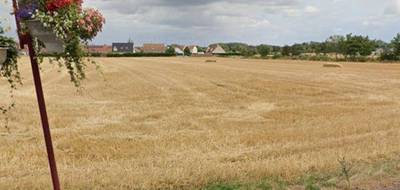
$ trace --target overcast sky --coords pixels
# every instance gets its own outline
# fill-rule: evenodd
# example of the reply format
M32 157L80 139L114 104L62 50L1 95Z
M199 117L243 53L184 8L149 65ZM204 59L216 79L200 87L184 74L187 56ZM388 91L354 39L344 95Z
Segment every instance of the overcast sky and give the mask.
M400 32L400 0L86 0L85 6L94 7L102 11L107 20L104 32L97 37L93 43L99 44L115 42L126 42L130 37L137 45L146 42L155 42L205 45L216 42L243 42L251 44L259 44L263 43L281 45L307 41L321 41L333 34L343 34L350 33L368 35L372 38L378 38L389 42L396 33ZM1 4L0 13L1 17L5 18L12 5L5 6ZM8 24L14 25L11 19Z

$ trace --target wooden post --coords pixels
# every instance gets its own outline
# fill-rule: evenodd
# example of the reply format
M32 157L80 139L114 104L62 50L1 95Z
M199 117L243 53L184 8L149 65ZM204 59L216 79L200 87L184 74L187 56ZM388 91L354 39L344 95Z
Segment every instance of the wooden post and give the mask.
M34 49L32 36L29 34L21 34L20 21L17 14L18 6L16 0L13 0L13 4L14 12L20 44L21 48L24 48L24 45L28 45L29 53L32 69L35 87L42 125L46 147L51 175L54 190L61 190L60 185L57 169L53 146L47 113L44 96L41 80L39 67L36 53Z

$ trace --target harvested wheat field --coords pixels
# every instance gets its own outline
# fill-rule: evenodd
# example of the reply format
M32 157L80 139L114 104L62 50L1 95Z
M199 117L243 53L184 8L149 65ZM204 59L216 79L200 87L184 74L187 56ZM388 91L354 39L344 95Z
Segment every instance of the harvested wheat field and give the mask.
M351 184L366 188L399 179L400 167L400 65L368 63L364 64L344 64L343 68L326 68L319 62L256 60L217 58L215 62L206 62L206 58L102 58L97 60L103 71L103 76L91 67L82 91L78 92L69 81L68 75L63 72L59 73L56 65L42 64L42 76L62 186L66 189L183 189L219 188L211 184L244 184L270 183L272 187L301 189L305 177L313 175L322 178L317 183L326 188L334 189L344 187L347 183L339 177L340 167L337 160L343 156L352 165ZM0 127L0 189L49 189L51 184L30 67L28 59L23 57L21 67L25 85L15 92L17 107L10 115L9 128ZM7 97L6 85L2 82L1 91L3 97Z

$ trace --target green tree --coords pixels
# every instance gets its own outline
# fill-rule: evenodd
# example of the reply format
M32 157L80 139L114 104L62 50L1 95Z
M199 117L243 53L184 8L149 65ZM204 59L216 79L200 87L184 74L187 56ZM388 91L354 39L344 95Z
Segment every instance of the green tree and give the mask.
M291 54L291 47L287 45L285 45L282 49L282 55L285 56L290 56Z
M353 57L358 56L366 56L371 55L372 51L374 51L375 47L375 43L374 42L370 40L368 36L365 37L361 36L353 36L352 34L348 34L346 37L346 40L344 46L345 54Z
M300 44L295 44L291 47L291 51L290 51L293 57L294 56L298 56L302 53L304 52L304 45Z
M257 48L257 52L263 57L265 57L269 55L270 51L270 47L267 45L259 45Z
M271 50L272 48L272 52L274 55L278 55L281 54L282 50L282 47L278 46L272 46Z
M336 61L338 58L338 54L344 54L344 45L345 37L340 35L332 35L334 36L330 36L325 42L326 53L335 53Z
M255 55L257 54L256 49L257 48L247 47L249 48L242 47L241 49L240 47L239 54L240 52L243 56L248 57L250 57Z
M197 49L198 47L198 52L206 52L207 48L205 47L198 46Z
M398 33L391 42L390 46L393 48L393 52L395 56L400 57L400 33Z
M381 55L380 59L383 60L389 60L393 61L400 60L400 34L399 32L387 46L383 47L384 51ZM378 45L379 47L379 42Z
M169 55L174 55L175 53L175 49L171 46L170 46L166 49L165 53Z
M344 53L345 57L349 56L353 58L357 57L358 56L366 56L371 55L372 51L374 50L376 46L374 42L370 40L368 36L364 37L365 36L360 36L349 34L348 33L345 40L341 46L342 46Z
M184 50L184 55L187 56L191 56L191 52L189 47L186 47Z

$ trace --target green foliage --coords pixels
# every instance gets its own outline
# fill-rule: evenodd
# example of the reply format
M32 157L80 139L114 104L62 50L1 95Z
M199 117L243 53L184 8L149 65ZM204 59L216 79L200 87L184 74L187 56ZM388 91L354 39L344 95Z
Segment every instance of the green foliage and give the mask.
M243 56L248 57L249 57L253 56L257 54L256 48L254 47L249 46L249 47L250 48L244 49L241 51L240 52Z
M3 37L0 33L0 47L1 47L7 48L7 57L5 62L0 70L0 76L6 79L10 85L10 87L14 89L16 88L16 84L21 84L20 72L19 71L17 63L18 55L18 51L16 42L11 38L4 36Z
M197 49L198 47L198 52L206 52L207 48L205 47L198 46Z
M240 188L240 186L238 185L221 184L216 184L218 185L214 185L207 188L204 190L239 190Z
M273 190L273 186L271 184L264 182L260 183L262 184L257 185L257 189L260 190Z
M50 1L43 0L39 0L34 2L39 4L39 10L35 12L33 18L22 18L22 25L23 27L22 32L29 32L25 23L30 22L38 21L46 28L55 34L56 37L64 43L64 51L55 55L50 61L51 63L56 62L61 66L65 66L70 74L70 78L76 87L79 87L82 80L86 78L85 71L87 63L96 63L85 57L91 54L86 53L85 45L97 35L101 30L105 21L101 13L93 9L82 9L82 8L79 2L68 4L67 6L63 6L54 10L47 10L46 5ZM38 56L39 62L43 61L44 56L41 51L46 45L35 38L34 40L35 46L35 50ZM28 5L33 1L31 0L23 0L22 3Z
M380 60L385 61L395 61L399 60L399 57L395 55L393 51L388 50L384 50L386 51L382 53L380 57Z
M288 186L286 182L277 177L273 177L273 178L264 179L264 180L258 182L248 183L220 183L212 184L202 189L205 190L284 190L288 189Z
M169 55L175 55L175 49L171 46L170 46L166 49L165 53Z
M189 47L186 47L184 50L184 55L187 56L191 56L192 53L191 52Z
M343 45L344 40L345 42L345 37L340 35L332 35L334 36L330 36L325 42L325 52L330 53L342 53Z
M79 14L78 9L74 4L71 8L65 9L60 9L59 12L54 12L54 14L50 15L46 12L39 11L36 15L36 19L38 19L45 27L52 28L56 36L64 42L65 48L63 53L57 54L55 58L51 60L51 62L56 61L61 65L63 64L67 68L70 75L70 80L79 88L81 80L85 79L85 73L86 63L84 57L86 54L81 44L80 35L79 31L75 27L76 23L72 21L79 19ZM40 55L41 48L39 48L35 51ZM40 57L40 60L43 60L43 57Z
M384 49L384 51L381 55L380 59L383 61L396 61L400 60L400 33L398 33L393 39L390 44L389 44L385 46L380 45L380 47Z
M250 51L250 46L248 44L242 43L219 43L219 44L226 52L233 53L244 53L244 51Z
M317 184L317 179L315 177L311 176L309 176L305 181L305 190L321 190L321 189Z
M368 36L365 36L367 37L349 34L347 34L345 40L339 43L344 55L347 56L353 57L353 58L357 56L366 56L371 55L372 52L375 48L375 44L374 42L370 40Z
M398 60L400 57L400 33L398 33L391 42L390 45L393 49L393 53L397 58Z
M19 70L17 62L18 56L18 51L16 42L11 38L2 35L4 32L0 25L0 47L6 48L7 50L6 60L5 61L0 69L0 77L3 78L9 83L10 87L10 97L12 101L9 105L1 106L0 107L0 113L4 115L5 115L5 128L9 129L8 128L8 120L7 114L8 114L10 110L14 108L15 104L13 100L14 95L13 94L13 90L17 89L17 84L22 84Z
M257 52L263 57L265 57L269 55L270 51L270 47L267 45L260 45L258 46L257 47Z
M226 54L241 55L246 57L250 57L253 56L257 54L257 47L255 46L249 46L248 44L242 43L219 43L219 45L228 53Z
M291 47L287 45L282 48L282 52L281 55L284 56L291 56Z
M304 44L294 44L291 48L291 55L294 56L299 56L300 54L305 52Z
M240 53L227 53L223 54L217 54L218 57L222 57L237 56L242 56L242 54Z

